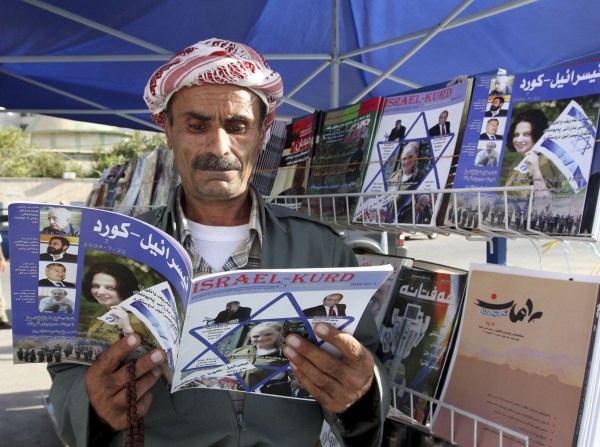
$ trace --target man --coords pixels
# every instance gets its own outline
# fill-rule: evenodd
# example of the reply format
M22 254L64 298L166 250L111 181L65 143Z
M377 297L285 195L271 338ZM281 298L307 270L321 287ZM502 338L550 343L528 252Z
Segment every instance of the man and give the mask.
M398 217L398 222L402 223L421 224L431 224L432 212L430 204L431 200L428 194L422 194L417 197L414 207L415 209L414 220L413 222L412 201L409 201L401 210Z
M306 391L298 379L294 375L293 373L288 373L288 381L283 381L266 384L261 390L262 393L299 398L309 398L310 394Z
M249 319L251 312L251 308L247 307L241 307L239 301L233 301L226 304L226 309L220 312L214 320L214 323L219 323L234 322L243 321Z
M498 158L499 154L496 150L497 143L493 141L488 141L484 149L479 151L476 156L475 161L475 165L482 166L497 167L498 163Z
M485 117L506 117L507 111L502 108L505 102L504 98L501 96L496 96L492 101L490 105L490 110L485 113Z
M39 280L39 286L60 287L75 287L75 284L70 282L64 281L66 274L66 267L59 263L48 263L45 269L46 278Z
M64 289L54 289L51 291L51 295L40 300L39 307L39 312L67 313L73 313L74 306L74 302L67 297L67 291Z
M48 211L48 216L49 226L43 228L40 234L47 234L67 236L79 237L80 229L78 226L71 224L71 215L69 210L65 208L53 208Z
M505 74L499 74L494 81L494 89L490 93L490 95L512 95L512 89L509 85L509 77Z
M40 261L53 261L70 262L74 263L77 262L77 256L66 252L70 246L70 241L66 237L58 236L54 236L50 238L48 243L47 252L40 255Z
M447 121L448 117L448 111L444 109L440 114L438 118L438 124L434 126L429 129L429 133L430 137L434 137L446 135L450 133L450 123L451 122Z
M404 139L406 130L406 127L401 124L402 122L401 120L397 120L395 124L395 126L390 132L387 138L389 142L394 142L399 141Z
M323 300L323 304L321 305L309 308L303 310L304 315L313 317L316 316L346 316L345 312L346 306L345 304L339 304L343 297L342 293L334 293L326 296Z
M502 140L502 135L498 134L499 120L496 118L492 118L486 121L486 131L480 135L480 140Z
M145 98L155 121L165 128L168 146L173 152L181 183L167 205L143 215L142 219L170 233L181 242L191 256L195 277L213 272L214 257L227 253L228 257L221 270L265 268L356 266L357 262L351 250L333 230L321 223L285 207L267 204L248 184L283 91L281 79L252 47L212 38L185 49L156 71L146 87ZM374 357L365 346L372 350L377 348L378 336L372 316L366 311L352 337L324 323L315 324L316 335L339 350L343 358L337 358L296 334L287 334L284 351L294 372L315 401L293 401L256 394L197 389L171 394L161 385L157 385L166 356L162 350L154 350L139 358L135 365L138 417L144 417L144 435L146 444L176 446L283 445L287 447L316 445L324 416L346 445L380 445L382 438L383 423L389 409L389 387L379 366L375 370ZM112 345L90 368L67 364L49 366L53 382L50 394L63 439L70 444L124 444L127 413L126 389L129 376L123 362L140 344L140 336L132 334ZM221 241L231 233L243 233L244 237L235 247ZM206 248L198 251L196 241L205 238Z

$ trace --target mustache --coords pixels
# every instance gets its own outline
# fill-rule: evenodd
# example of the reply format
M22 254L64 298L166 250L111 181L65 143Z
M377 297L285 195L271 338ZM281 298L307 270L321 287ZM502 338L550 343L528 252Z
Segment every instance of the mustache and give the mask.
M201 154L196 157L192 162L192 168L196 169L207 170L242 170L241 162L237 158L233 157L223 157L219 158L213 154Z

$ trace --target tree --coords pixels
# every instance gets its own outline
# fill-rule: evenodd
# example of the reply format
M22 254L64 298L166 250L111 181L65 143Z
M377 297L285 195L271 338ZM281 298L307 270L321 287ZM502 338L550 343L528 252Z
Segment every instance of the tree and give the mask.
M28 135L23 132L20 128L12 126L4 128L0 128L0 177L31 177L30 172L32 164L32 157L34 147Z
M116 165L121 165L132 160L136 160L142 153L151 151L156 148L166 146L166 140L164 134L158 133L154 133L150 136L146 136L136 130L131 138L114 146L111 150L105 151L100 148L95 151L97 159L95 166L95 170L98 174L102 173L105 169L110 168Z

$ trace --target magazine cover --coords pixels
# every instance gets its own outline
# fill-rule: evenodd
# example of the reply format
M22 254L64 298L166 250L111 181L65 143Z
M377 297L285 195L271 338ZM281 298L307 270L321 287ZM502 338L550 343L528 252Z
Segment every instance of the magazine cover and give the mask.
M374 143L361 192L377 194L419 190L418 194L397 194L366 196L360 200L354 214L353 221L363 223L393 223L429 226L435 225L437 213L442 203L442 194L427 194L432 190L444 189L454 164L454 156L460 147L463 123L471 92L472 80L468 79L452 85L434 86L416 91L386 98L382 115Z
M395 291L395 295L387 309L380 333L381 344L377 356L384 364L390 381L395 384L396 396L395 408L408 416L412 414L418 423L424 424L427 416L428 410L425 399L416 399L415 406L417 411L411 413L410 394L406 392L405 388L436 398L446 359L451 348L451 343L466 285L467 271L431 263L415 260L412 266L403 269Z
M585 397L595 393L597 380L588 383L589 370L597 371L597 361L593 361L592 353L595 345L599 291L598 277L538 271L486 264L471 266L463 313L455 349L441 400L445 403L499 424L529 437L530 445L543 446L565 446L592 445L596 443L578 443L584 433L579 433L580 422L585 416L596 415L597 396L593 402ZM477 428L478 446L523 446L522 442L505 436L500 444L498 432L494 428L480 424ZM473 420L459 414L454 414L454 441L466 447L474 445ZM450 415L447 409L441 409L434 420L433 431L450 438Z
M374 97L357 104L324 112L318 134L318 140L311 163L306 194L317 196L357 193L361 192L362 185L368 162L373 138L375 134L383 102L383 97ZM357 197L324 197L309 200L309 214L327 222L341 222L347 224L351 221Z
M351 335L372 296L393 270L392 265L334 269L242 270L206 275L193 280L190 258L179 243L163 232L134 218L99 209L19 202L9 206L13 331L13 359L15 363L66 362L92 363L103 350L128 333L137 332L143 342L135 356L155 347L167 352L168 366L163 370L174 391L191 387L215 388L308 398L298 387L282 350L282 339L292 331L335 354L335 350L316 336L313 327L318 321L326 322ZM293 387L294 394L286 394Z
M256 167L252 175L251 183L261 195L267 196L271 193L278 170L279 162L282 156L282 151L284 150L289 126L285 121L275 120L269 129L264 150L259 155Z
M600 85L596 80L600 75L597 61L558 68L550 68L530 73L513 75L502 72L477 77L463 145L457 168L454 188L510 187L506 194L500 191L480 194L480 204L475 193L456 193L454 208L448 210L446 224L460 227L505 232L541 233L566 237L590 236L589 228L581 229L587 194L597 194L595 182L590 185L600 103ZM500 81L508 86L501 95L496 88Z
M289 127L286 143L280 161L269 201L298 210L302 207L304 200L290 197L294 196L305 195L311 157L315 141L315 134L318 122L319 112L293 119Z

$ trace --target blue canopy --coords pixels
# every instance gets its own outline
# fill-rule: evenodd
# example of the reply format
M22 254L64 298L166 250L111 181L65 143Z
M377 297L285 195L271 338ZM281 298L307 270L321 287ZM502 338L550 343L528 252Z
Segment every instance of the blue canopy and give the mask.
M197 0L117 0L86 1L66 0L3 0L0 18L0 106L12 111L39 113L73 119L140 129L154 129L142 98L144 86L151 73L175 52L200 40L216 37L248 43L264 54L271 66L283 75L286 95L278 116L289 117L307 114L314 109L327 110L378 95L391 95L415 88L445 82L461 74L471 75L503 68L514 74L580 59L588 59L600 53L600 3L596 0L418 0L235 0L219 1Z

